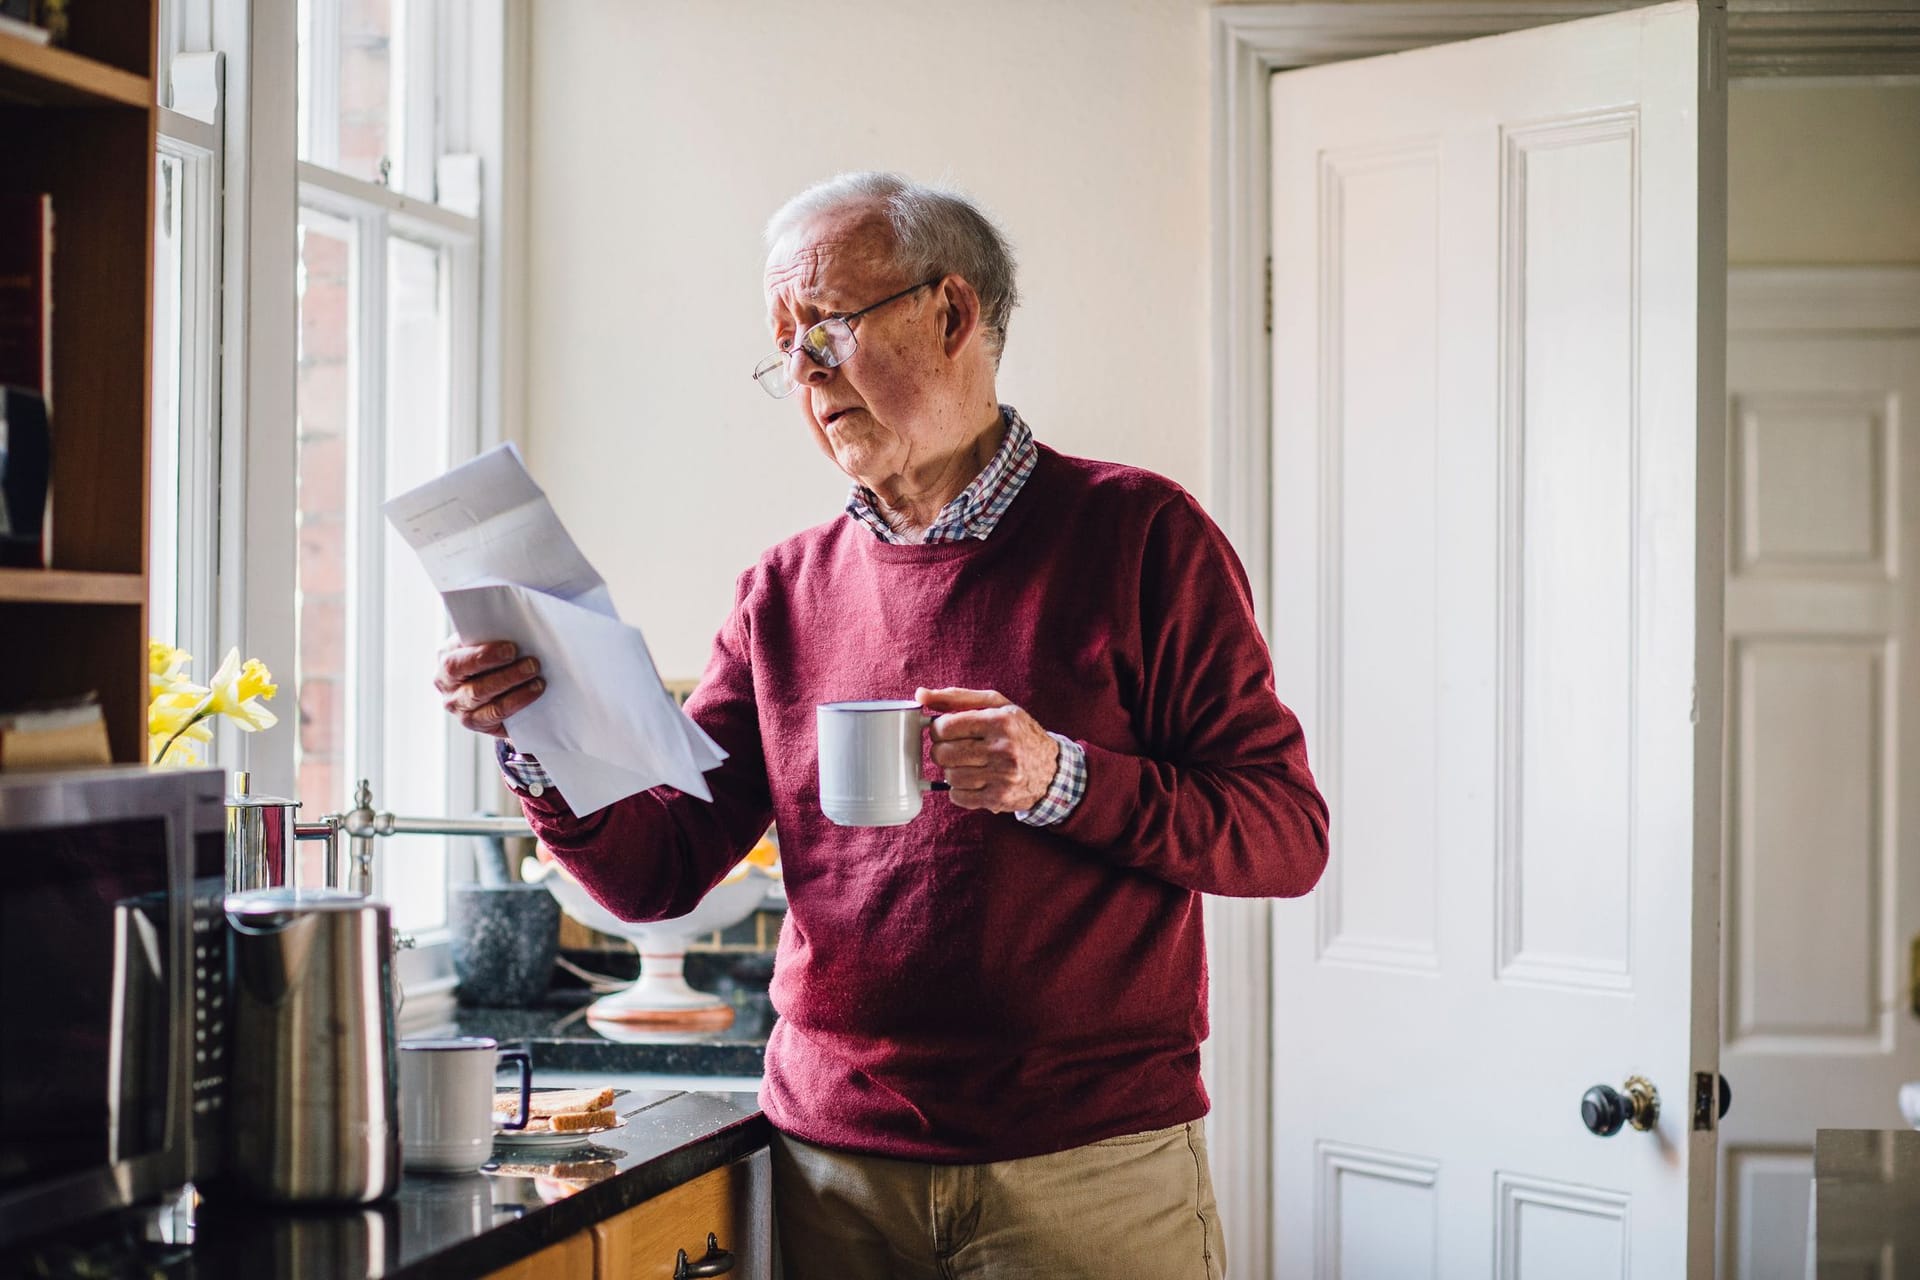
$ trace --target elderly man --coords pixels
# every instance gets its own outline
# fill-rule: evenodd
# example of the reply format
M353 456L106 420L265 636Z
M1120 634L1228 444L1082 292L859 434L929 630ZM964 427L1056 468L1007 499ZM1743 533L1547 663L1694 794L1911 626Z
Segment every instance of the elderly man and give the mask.
M775 1210L790 1277L1220 1277L1225 1265L1200 1120L1209 1107L1198 1070L1206 1004L1201 895L1296 896L1311 890L1325 864L1327 820L1295 717L1278 701L1243 571L1224 537L1182 488L1147 471L1064 456L1040 444L994 386L1015 294L1012 258L1001 233L967 200L887 175L856 173L800 194L770 221L766 292L776 350L753 375L775 397L793 396L816 443L854 481L846 515L787 539L746 572L688 712L731 754L711 777L712 804L661 787L580 819L530 760L502 742L501 762L539 836L593 894L624 918L667 918L690 910L775 820L790 903L777 958L762 1107L774 1126ZM931 757L952 788L905 827L836 827L820 813L813 714L819 703L911 691L933 713ZM438 681L449 710L471 729L495 735L541 692L537 658L498 644L446 649Z

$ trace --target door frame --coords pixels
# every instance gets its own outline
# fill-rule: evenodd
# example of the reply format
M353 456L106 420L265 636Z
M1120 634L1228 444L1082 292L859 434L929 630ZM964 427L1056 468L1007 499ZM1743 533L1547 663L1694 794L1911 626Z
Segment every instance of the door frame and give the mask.
M1211 167L1211 318L1210 510L1239 553L1251 581L1261 625L1269 627L1271 507L1269 357L1271 302L1269 78L1276 72L1464 40L1638 7L1657 0L1430 0L1423 2L1350 0L1328 3L1219 5L1210 11ZM1211 983L1208 1086L1217 1108L1236 1120L1209 1128L1211 1159L1229 1256L1244 1275L1269 1276L1273 1260L1270 1216L1272 1137L1271 903L1258 899L1209 898L1206 903ZM1728 71L1734 77L1888 76L1920 74L1920 13L1909 0L1732 0L1728 7Z

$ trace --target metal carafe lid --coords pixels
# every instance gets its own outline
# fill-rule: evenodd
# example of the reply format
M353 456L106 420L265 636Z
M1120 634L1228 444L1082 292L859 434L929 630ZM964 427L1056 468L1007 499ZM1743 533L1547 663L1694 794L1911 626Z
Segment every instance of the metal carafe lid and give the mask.
M377 902L366 895L342 888L320 887L282 887L243 891L227 895L224 905L228 915L242 918L257 928L266 923L265 918L285 915L354 910L372 906L385 910L386 904Z
M243 770L235 771L234 780L235 791L224 798L228 808L260 808L280 806L295 809L301 807L301 802L288 798L250 794L250 772Z
M328 888L274 888L230 893L225 901L236 975L266 1003L278 1004L304 979L327 918L349 913L364 913L385 920L389 907L347 890ZM327 963L347 963L352 950L332 956ZM343 928L356 928L355 922L340 922Z

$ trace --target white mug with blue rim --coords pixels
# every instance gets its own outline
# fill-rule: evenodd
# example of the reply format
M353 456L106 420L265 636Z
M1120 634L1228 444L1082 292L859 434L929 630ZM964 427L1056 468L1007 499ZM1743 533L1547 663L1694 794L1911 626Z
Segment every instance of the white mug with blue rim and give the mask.
M902 825L913 820L921 812L923 792L948 789L948 784L922 776L923 736L935 717L914 700L861 700L819 704L816 709L819 796L822 812L837 825L869 827Z

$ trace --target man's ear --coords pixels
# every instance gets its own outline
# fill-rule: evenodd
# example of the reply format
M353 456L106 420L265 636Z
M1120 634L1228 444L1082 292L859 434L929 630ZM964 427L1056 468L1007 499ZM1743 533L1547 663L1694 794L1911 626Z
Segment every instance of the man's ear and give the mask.
M943 349L949 358L956 356L977 333L981 322L981 305L976 291L963 277L950 273L934 287L944 305L943 320Z

